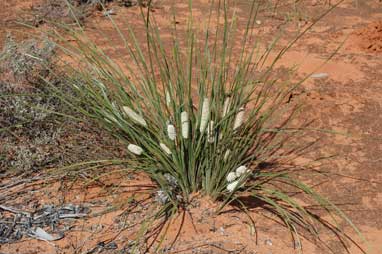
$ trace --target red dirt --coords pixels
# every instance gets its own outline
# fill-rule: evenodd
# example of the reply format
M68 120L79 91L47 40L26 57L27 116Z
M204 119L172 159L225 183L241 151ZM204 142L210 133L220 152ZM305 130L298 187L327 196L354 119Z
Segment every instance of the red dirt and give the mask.
M370 52L381 53L382 53L382 21L377 21L371 23L366 27L355 32L355 35L359 38L354 38L359 40L359 45L362 49Z
M315 119L315 127L345 133L349 135L330 135L323 133L310 133L306 138L321 138L320 142L313 154L304 159L320 156L338 155L319 166L333 174L330 178L323 177L307 181L313 185L320 183L318 190L343 209L360 229L372 247L371 254L382 253L382 122L382 13L382 4L379 0L362 1L356 6L353 0L347 0L321 21L294 47L279 61L279 67L299 65L298 77L302 77L312 72L329 74L327 78L309 78L293 96L293 100L303 100L306 106L301 118ZM261 216L264 212L256 208L250 213L254 216L258 235L257 242L247 218L241 213L232 210L215 217L210 211L217 205L205 200L195 199L196 205L186 214L183 227L173 249L181 253L224 253L243 249L242 253L281 254L298 253L292 246L289 235L284 227ZM26 240L20 243L0 246L0 252L21 254L40 253L83 253L94 248L97 242L115 238L115 242L121 246L134 235L129 231L118 235L117 215L124 213L122 209L79 223L76 228L79 232L69 232L64 239L54 243L50 243L34 240ZM35 200L39 205L58 202L58 196L66 202L81 203L97 203L104 207L106 202L114 203L123 200L120 195L128 195L132 182L128 182L126 187L111 192L94 185L84 188L81 184L65 192L60 191L57 184L47 189L41 189L25 198ZM122 48L105 17L95 14L87 23L87 30L97 42L106 47L112 58L119 62L125 61L119 52ZM114 5L117 14L113 17L119 25L124 23L127 16L140 32L139 12L137 8L124 8ZM16 1L14 6L7 5L8 11L0 11L0 17L5 25L0 28L0 36L4 37L7 30L6 20L14 19L18 9L27 5L26 1ZM267 17L258 17L263 22L258 32L266 38L272 36L280 25L285 25L283 20L272 20ZM164 18L169 9L164 0L155 11L158 16L158 21L164 31L170 22ZM345 253L332 234L325 232L324 242L336 253ZM304 253L313 254L329 253L327 249L320 249L306 239L303 241ZM324 7L315 1L307 1L305 12L308 16L316 13ZM177 234L181 218L181 214L170 227L167 242L171 243ZM349 38L335 57L325 65L317 69L345 38ZM102 28L112 37L113 45L108 47L104 38L96 31ZM302 26L306 25L302 21L294 21L286 24L286 31L290 34L296 30L296 22ZM206 10L206 1L195 1L195 9ZM366 249L349 227L342 225L351 238L356 239ZM178 4L179 12L187 12L187 4ZM109 187L124 183L122 179L115 179ZM353 246L350 253L361 253L359 249ZM179 22L184 25L184 19L181 15ZM203 17L200 10L195 16ZM117 253L110 251L106 251L102 253Z

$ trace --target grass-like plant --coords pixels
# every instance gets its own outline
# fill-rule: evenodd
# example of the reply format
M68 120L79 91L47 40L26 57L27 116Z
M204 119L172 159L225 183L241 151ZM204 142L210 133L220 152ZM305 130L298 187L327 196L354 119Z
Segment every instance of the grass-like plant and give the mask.
M55 94L87 119L92 119L126 145L129 155L127 159L130 169L148 174L158 187L156 199L161 207L158 216L175 214L188 205L194 193L200 193L221 204L218 212L231 202L246 211L250 208L244 200L261 201L264 207L276 214L288 227L296 241L300 242L299 229L303 228L314 236L319 237L316 225L328 225L309 211L296 196L296 191L304 197L304 204L316 204L331 215L334 220L343 219L359 233L349 219L337 207L300 180L301 171L292 169L282 164L297 155L301 149L288 140L302 130L291 125L297 108L286 103L292 91L303 82L280 82L274 75L275 64L290 47L314 25L316 21L280 50L276 50L275 46L280 37L276 36L275 40L265 47L256 35L256 19L260 4L256 1L252 1L244 30L238 29L238 18L235 7L228 7L228 1L222 0L210 5L210 10L203 24L195 24L192 13L192 1L189 1L189 17L184 32L176 21L176 11L173 16L174 20L170 40L163 39L154 15L140 8L145 29L145 42L139 40L131 26L126 24L127 33L123 33L110 18L125 47L126 62L124 66L118 65L90 40L82 29L70 29L64 25L65 35L54 33L54 39L65 54L72 57L66 68L75 93L69 96L56 90Z

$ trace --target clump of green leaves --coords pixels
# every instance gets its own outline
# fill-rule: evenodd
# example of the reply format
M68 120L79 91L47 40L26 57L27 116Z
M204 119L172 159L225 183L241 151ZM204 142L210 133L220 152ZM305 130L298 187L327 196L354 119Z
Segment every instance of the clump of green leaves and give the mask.
M115 27L125 46L128 61L123 70L100 49L87 38L83 30L72 30L62 26L75 43L68 45L66 38L57 33L54 38L60 41L61 49L82 65L67 69L75 94L70 97L58 93L58 97L87 119L92 119L125 144L128 154L129 168L148 174L158 187L156 199L163 208L159 211L163 215L175 214L179 209L187 206L193 193L201 193L222 204L219 211L230 203L234 203L244 210L249 208L243 198L260 201L270 210L279 216L299 242L298 228L303 228L318 238L317 224L324 225L320 218L312 214L291 193L296 191L331 215L342 219L353 225L338 208L301 181L289 167L284 167L279 163L292 157L298 149L288 139L300 129L292 128L291 122L295 115L296 109L286 102L289 95L301 82L279 82L273 75L276 62L306 30L278 52L274 52L277 39L270 45L264 47L256 36L256 17L260 6L256 0L252 2L244 30L237 30L239 18L234 8L229 8L228 2L223 0L212 6L202 29L198 29L193 21L191 0L189 17L183 36L175 21L171 41L166 41L162 38L155 17L141 9L145 27L146 43L140 42L131 28L127 23L127 35ZM276 55L272 61L269 57L272 52ZM240 47L235 46L239 40Z

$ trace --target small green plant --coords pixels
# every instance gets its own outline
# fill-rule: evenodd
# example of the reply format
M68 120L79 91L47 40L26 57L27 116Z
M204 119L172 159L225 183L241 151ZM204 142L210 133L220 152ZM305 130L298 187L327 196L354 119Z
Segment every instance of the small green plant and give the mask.
M64 0L44 0L37 4L32 7L33 15L33 20L32 18L33 25L37 26L48 21L48 22L55 21L55 22L59 21L68 24L74 24L76 19L84 23L85 19L93 13L96 9L98 3L106 4L113 0L67 0L72 6L72 8L69 8L67 2ZM73 13L77 17L73 19Z
M40 76L46 77L47 71L53 63L52 58L54 53L55 44L46 39L40 42L35 40L29 40L19 43L14 40L10 34L8 34L2 50L0 53L0 70L2 73L2 79L8 78L9 81L15 83L24 82L35 83L40 80Z
M244 30L238 30L238 17L234 7L229 8L227 0L212 4L204 26L199 30L193 19L191 0L189 17L183 36L174 16L171 40L165 42L151 13L141 9L145 27L146 43L138 40L132 28L127 24L128 35L115 27L125 45L127 60L123 68L115 63L100 49L88 39L82 29L74 30L58 25L67 31L64 36L58 33L53 35L62 51L73 58L67 66L68 82L75 90L74 96L68 96L55 89L54 94L87 119L91 119L124 143L128 152L128 159L131 170L145 172L159 186L155 198L162 207L155 218L164 215L169 216L188 206L194 193L200 193L221 204L219 212L228 204L236 204L245 211L250 208L243 198L260 201L280 218L290 230L296 241L300 241L299 228L303 228L313 235L319 237L316 225L324 225L321 219L310 212L290 191L296 191L315 204L333 216L345 220L358 232L349 219L338 208L301 181L296 171L282 164L298 153L299 149L289 141L292 136L303 131L291 125L297 109L287 102L288 95L302 82L280 82L273 76L275 63L309 28L301 33L290 43L277 52L274 47L278 38L265 48L255 33L256 16L260 6L257 1L252 1ZM67 43L68 36L72 37L71 44ZM240 40L240 48L234 45ZM166 42L171 44L170 48L165 47ZM276 56L269 61L271 53ZM80 63L74 67L73 62Z
M91 127L83 125L80 129L73 120L64 118L54 113L58 111L65 113L69 108L59 100L51 96L51 90L47 88L43 79L48 80L64 94L71 94L72 90L62 79L51 74L51 69L56 68L55 45L48 40L28 40L21 42L17 42L9 34L0 55L0 173L9 174L22 174L26 176L48 167L61 166L84 160L92 157L91 153L83 153L82 151L93 151L98 156L100 151L95 151L96 148L105 145L117 147L114 143L110 145L110 138ZM93 136L105 137L96 141ZM113 157L111 153L104 154L109 157Z
M137 6L135 5L148 6L148 0L44 0L36 4L32 8L33 16L31 19L33 25L38 26L44 23L57 22L68 24L75 24L76 20L83 24L86 20L86 19L97 11L101 11L104 5L107 5L111 3L116 3L121 6L128 7ZM69 2L70 8L68 5Z
M54 54L54 45L47 40L40 42L34 40L30 40L18 43L9 35L6 40L2 52L0 52L0 69L2 74L0 81L0 106L2 110L0 112L0 135L1 141L0 156L3 157L1 171L9 172L32 172L39 168L46 166L51 162L57 159L45 147L49 145L57 146L57 138L60 134L60 129L52 127L52 114L48 111L56 111L60 101L51 97L44 96L38 87L41 77L47 77L49 68L53 63L52 58Z

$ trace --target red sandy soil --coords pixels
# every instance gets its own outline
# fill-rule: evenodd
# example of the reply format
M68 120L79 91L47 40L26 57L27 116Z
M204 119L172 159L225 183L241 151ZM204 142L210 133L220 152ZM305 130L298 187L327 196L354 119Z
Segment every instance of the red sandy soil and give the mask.
M361 48L370 52L382 53L382 21L376 21L371 23L366 27L356 32L354 38L359 40L359 44Z
M312 72L328 74L326 78L309 78L291 99L305 101L306 107L301 117L315 120L315 128L337 131L349 135L330 135L322 133L312 133L310 138L322 139L311 157L338 155L321 165L322 169L334 174L329 178L310 179L309 184L321 183L317 189L344 210L359 228L372 247L371 253L375 254L382 253L382 71L382 4L379 0L359 1L347 0L321 21L287 53L278 64L278 67L299 65L298 77L302 77ZM235 253L240 250L244 253L279 254L300 253L293 247L288 231L277 223L264 218L260 209L255 209L250 213L254 216L257 232L257 238L249 225L246 216L228 207L226 213L215 217L211 211L216 205L206 200L195 198L196 205L185 214L182 230L178 233L178 226L182 218L182 214L173 222L166 242L170 243L178 235L171 253ZM80 222L75 232L68 232L63 240L52 243L27 239L19 243L0 245L0 253L83 253L94 248L98 242L112 240L121 246L134 234L128 230L119 234L117 216L123 214L123 208L115 211ZM35 191L23 199L32 200L35 205L39 205L59 202L88 203L105 208L111 203L115 204L131 195L133 181L119 183L118 179L106 179L108 188L101 188L99 183L84 187L79 184L69 190L60 187L62 183L56 183L52 186L42 189L34 185ZM7 1L0 12L0 42L4 39L7 30L19 28L8 23L31 6L32 1L14 1L10 5ZM281 24L288 31L295 31L297 25L305 26L304 21L298 19L285 24L280 20L260 16L261 24L258 32L265 38L270 38ZM87 21L86 28L99 44L107 45L106 41L95 31L101 28L113 37L112 28L108 22L100 13L96 13ZM113 17L119 25L127 20L139 25L139 12L137 7L129 8L113 6L117 14ZM318 1L307 1L304 13L308 16L317 15L318 11L323 9L323 4ZM313 243L303 239L303 251L308 254L329 253L328 249L319 248ZM154 10L158 17L159 24L165 28L169 23L166 18L159 18L169 10L164 0ZM336 253L346 253L331 234L327 232L323 240ZM114 36L113 48L108 48L112 58L121 61L120 50L122 46ZM333 59L321 67L319 67L346 38L347 40ZM207 1L195 1L195 9L206 10ZM356 234L346 225L341 225L350 236L359 242ZM179 12L187 12L187 4L178 4ZM356 247L351 246L350 253L362 253ZM112 188L119 184L125 184L124 188ZM182 23L185 19L180 15L178 22ZM101 253L119 253L110 250ZM148 195L144 194L137 199L142 199ZM367 245L360 243L365 250ZM201 11L195 15L202 16Z

